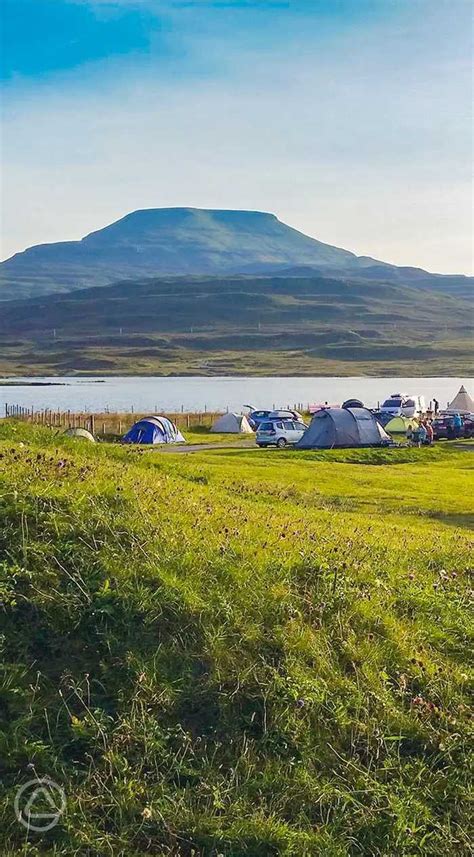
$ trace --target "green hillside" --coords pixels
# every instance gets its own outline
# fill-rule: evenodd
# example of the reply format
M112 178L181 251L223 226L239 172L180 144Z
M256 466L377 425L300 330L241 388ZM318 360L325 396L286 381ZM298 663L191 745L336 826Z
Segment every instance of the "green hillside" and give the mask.
M401 374L469 374L471 366L471 306L467 302L440 293L369 281L314 277L177 277L124 282L113 286L81 290L68 294L3 303L0 318L0 372L7 374L91 373L192 374Z
M95 447L56 437L50 430L5 423L0 426L0 589L1 593L0 724L0 850L3 856L83 856L254 857L469 857L472 843L469 795L471 612L472 453L447 445L425 450L372 450L317 453L214 450L192 456L137 452L105 445ZM47 835L27 834L12 811L17 788L34 776L50 776L65 792L67 809Z

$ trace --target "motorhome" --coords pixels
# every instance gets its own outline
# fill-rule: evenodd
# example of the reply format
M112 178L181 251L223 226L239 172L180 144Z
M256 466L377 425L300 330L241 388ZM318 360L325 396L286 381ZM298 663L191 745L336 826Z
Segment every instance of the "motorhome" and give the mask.
M384 401L380 409L383 412L399 416L413 417L421 413L425 413L426 408L424 396L395 393Z

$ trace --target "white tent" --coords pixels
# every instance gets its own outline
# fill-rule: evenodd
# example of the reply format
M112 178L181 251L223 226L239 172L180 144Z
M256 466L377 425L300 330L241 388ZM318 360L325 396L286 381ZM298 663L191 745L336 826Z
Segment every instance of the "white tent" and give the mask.
M463 385L459 391L453 400L453 401L448 404L448 410L453 411L470 413L474 411L474 402Z
M217 419L211 429L211 432L218 433L236 433L253 434L253 431L245 415L233 413L227 413Z
M91 432L83 428L79 427L69 428L63 432L66 436L88 440L89 442L96 443L95 439Z

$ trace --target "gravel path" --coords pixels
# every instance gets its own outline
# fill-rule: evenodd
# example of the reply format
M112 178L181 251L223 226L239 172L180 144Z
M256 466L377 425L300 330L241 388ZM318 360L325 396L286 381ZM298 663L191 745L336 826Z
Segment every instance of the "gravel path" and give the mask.
M213 450L214 449L249 449L253 448L258 450L254 440L249 441L240 442L224 442L200 444L178 445L171 444L169 445L157 445L153 451L157 451L165 453L190 453Z

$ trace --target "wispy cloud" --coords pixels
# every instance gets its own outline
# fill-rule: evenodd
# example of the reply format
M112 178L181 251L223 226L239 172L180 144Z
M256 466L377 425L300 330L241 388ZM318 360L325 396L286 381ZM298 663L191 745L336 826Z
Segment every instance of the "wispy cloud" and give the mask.
M232 10L223 10L224 19L201 19L193 8L183 13L166 3L173 24L165 31L170 40L161 55L159 39L143 57L99 60L75 73L42 80L41 85L16 87L6 102L4 157L9 169L3 198L6 218L5 253L42 241L76 238L136 208L169 205L254 208L273 211L286 221L326 241L390 261L448 271L469 270L469 122L468 41L462 16L453 16L447 4L392 4L390 17L363 13L340 22L328 13L327 2L317 16L300 7L287 18L283 10L257 27L244 16L236 26Z

